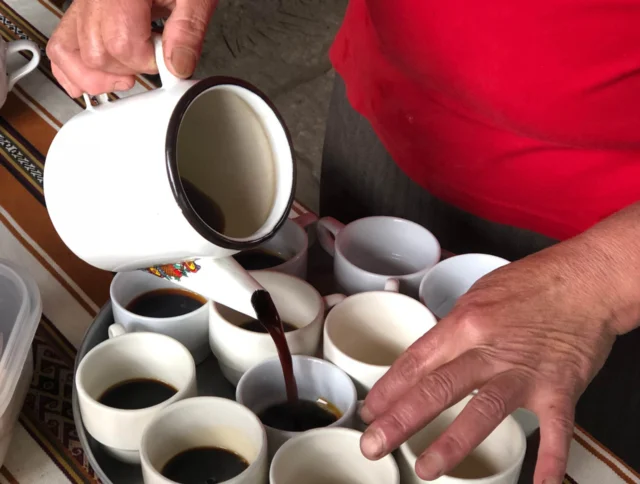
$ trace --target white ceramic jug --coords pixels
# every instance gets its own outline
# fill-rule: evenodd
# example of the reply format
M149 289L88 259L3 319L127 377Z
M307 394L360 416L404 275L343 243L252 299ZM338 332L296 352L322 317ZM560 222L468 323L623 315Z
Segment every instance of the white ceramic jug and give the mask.
M121 271L153 267L150 271L244 313L254 315L250 302L250 292L260 287L230 256L242 250L253 248L271 237L285 223L293 200L295 173L290 137L282 120L265 96L247 83L233 78L214 77L199 81L177 79L164 66L161 36L154 38L162 88L111 102L105 95L98 96L98 106L91 106L64 125L55 138L48 152L44 173L44 192L49 215L60 237L76 255L93 266L110 271Z

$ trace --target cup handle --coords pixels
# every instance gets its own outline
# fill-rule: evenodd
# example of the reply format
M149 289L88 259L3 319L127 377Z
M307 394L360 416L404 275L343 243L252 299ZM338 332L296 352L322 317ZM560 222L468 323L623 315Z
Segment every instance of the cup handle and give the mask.
M295 223L301 228L307 230L308 226L318 221L318 217L314 213L310 212L305 213L291 220Z
M339 304L346 299L347 296L346 296L342 294L331 294L333 295L324 296L323 299L325 306L325 310L329 310L333 308L335 306Z
M317 225L317 234L320 244L324 250L332 256L335 254L335 240L339 232L344 228L344 224L331 217L324 217L319 219Z
M108 336L110 339L118 337L123 335L127 333L127 332L124 327L121 324L115 323L111 325L110 325L108 329Z
M398 279L394 278L389 278L385 283L384 287L384 291L394 292L398 293L399 291L399 287L400 283Z
M161 82L161 89L170 89L184 81L171 73L167 67L164 58L162 35L155 32L152 36L156 61ZM101 94L94 97L98 105L109 103L109 99L107 94ZM87 111L95 109L91 102L91 98L87 93L83 93L83 96L86 106Z
M32 59L25 65L8 75L8 91L11 91L13 87L19 80L27 75L37 68L41 58L40 48L34 42L27 40L18 40L8 43L6 50L7 57L14 53L22 51L30 51L33 55Z

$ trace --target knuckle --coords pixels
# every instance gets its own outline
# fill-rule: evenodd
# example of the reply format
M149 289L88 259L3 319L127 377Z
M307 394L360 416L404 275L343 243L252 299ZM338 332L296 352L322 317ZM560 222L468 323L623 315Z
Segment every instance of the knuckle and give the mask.
M421 370L422 365L421 362L422 359L415 349L409 348L404 354L401 359L399 363L399 373L405 381L411 381L415 380L418 376Z
M453 434L449 432L446 432L439 438L437 443L439 448L443 451L442 453L447 456L450 461L457 463L461 461L472 449L470 443L464 439L462 435Z
M394 435L404 435L410 431L412 419L414 414L409 408L397 408L387 416L384 426L392 429Z
M573 414L568 415L564 414L558 414L549 420L549 424L556 430L554 431L561 433L565 435L573 435L574 423Z
M482 314L475 305L467 304L460 307L457 313L456 319L460 329L466 338L470 340L470 341L479 342L483 340L485 335L485 326L483 323L483 318Z
M47 44L46 49L46 53L48 58L54 62L60 58L64 54L65 50L63 44L59 41L57 36L54 34Z
M508 405L504 397L494 390L485 390L476 395L473 400L473 408L481 417L488 421L499 421L508 415Z
M425 377L419 386L420 397L423 401L435 403L438 405L443 406L447 405L453 400L455 387L452 377L448 374L442 371L434 371Z
M104 49L98 48L91 48L81 52L81 56L83 61L87 66L91 68L98 69L104 67L107 63L108 55Z
M120 32L105 41L107 50L111 55L117 59L125 58L131 53L132 49L132 41L125 32Z
M174 20L176 29L186 35L193 37L200 37L206 32L209 20L204 14L196 12L191 13L193 14L180 16Z

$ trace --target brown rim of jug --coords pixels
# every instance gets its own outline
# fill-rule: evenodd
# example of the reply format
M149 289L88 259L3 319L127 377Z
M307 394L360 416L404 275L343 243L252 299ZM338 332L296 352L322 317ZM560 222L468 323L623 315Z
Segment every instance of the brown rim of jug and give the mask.
M208 241L222 248L233 250L243 250L253 248L270 239L286 222L295 198L295 191L297 172L291 135L280 113L275 106L265 94L250 83L236 78L224 76L214 76L199 81L185 92L177 103L170 118L167 131L165 152L167 171L170 185L177 203L185 217L194 229ZM177 156L177 140L180 125L189 106L200 94L209 89L221 85L234 85L245 89L259 96L271 109L275 114L286 135L292 157L292 190L286 209L270 233L253 241L241 241L227 237L212 228L202 220L193 208L187 198L178 173Z

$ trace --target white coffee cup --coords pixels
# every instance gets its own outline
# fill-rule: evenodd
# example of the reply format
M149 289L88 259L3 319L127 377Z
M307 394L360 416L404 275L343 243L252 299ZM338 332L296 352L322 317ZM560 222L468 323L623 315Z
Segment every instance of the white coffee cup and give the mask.
M249 464L247 469L232 479L226 480L224 484L266 484L268 474L267 445L265 430L258 418L245 407L231 400L214 397L196 397L177 403L163 410L148 426L142 438L141 457L144 484L176 484L161 474L164 467L171 459L182 452L195 448L212 447L227 449L244 458Z
M175 284L163 278L159 278L142 271L120 272L113 278L110 288L110 295L115 323L109 327L108 333L110 338L133 332L152 332L164 334L176 339L186 346L192 354L197 365L211 354L208 340L211 303L207 302L197 309L189 313L179 316L161 318L142 316L129 311L127 307L132 301L141 295L152 291L165 289L180 290Z
M509 261L492 255L471 253L454 256L440 262L427 272L420 285L419 293L420 300L440 319L444 318L451 310L459 298L468 291L475 282L485 275L509 263Z
M276 256L283 260L284 262L266 269L272 271L281 272L295 276L301 279L306 279L307 274L309 239L307 232L307 227L317 221L317 216L311 212L308 212L294 219L289 219L284 225L271 239L254 249L247 251L249 254L253 252L265 252ZM245 263L240 265L251 271L259 270L255 267L251 267ZM238 261L242 261L243 254L241 253L236 255Z
M290 440L281 447L273 458L269 476L271 484L337 484L350 483L383 484L400 484L398 467L392 456L388 455L377 461L368 460L362 455L359 444L362 433L355 430L343 428L323 428L309 431Z
M359 398L363 399L376 382L385 374L396 359L414 342L436 325L435 318L424 305L408 296L389 291L375 291L350 296L330 311L326 318L323 339L323 354L325 359L332 362L349 374L355 383Z
M91 436L105 446L106 450L116 458L127 463L139 463L139 452L142 435L146 426L161 410L178 401L195 396L197 392L195 363L189 351L180 343L174 339L164 335L153 333L132 333L105 341L94 348L81 360L76 373L75 381L83 423ZM134 379L154 379L170 385L179 391L164 402L151 407L134 410L126 410L109 407L99 402L102 395L113 386Z
M7 95L18 81L36 69L41 59L41 53L39 47L34 42L27 40L19 40L8 42L0 38L0 106L2 106L6 100ZM10 63L9 56L22 51L28 51L32 53L32 58L24 65L16 69L10 70L8 64Z
M340 288L349 294L383 289L387 280L396 278L400 284L400 291L413 297L417 297L420 282L428 270L436 264L440 258L441 252L439 242L427 229L413 222L398 218L377 216L360 219L345 225L330 217L319 219L317 227L318 239L323 248L334 257L334 276Z
M311 356L293 355L293 370L297 381L299 398L312 401L323 399L335 406L343 415L329 426L333 427L352 427L357 403L356 391L352 381L341 369L326 361ZM237 386L236 393L236 400L258 415L268 408L276 404L285 402L287 398L281 363L278 358L272 358L257 365L244 374ZM269 455L273 456L278 449L288 440L301 433L282 430L265 425L269 444Z
M513 417L509 416L453 471L444 475L432 482L439 484L517 484L526 449L526 440L523 431ZM463 410L473 396L468 396L455 405L444 411L424 428L402 445L397 453L397 459L403 484L422 484L426 481L419 478L415 472L415 466L417 459L425 449L439 437Z
M315 355L319 354L322 338L322 330L326 310L345 299L342 295L321 296L315 288L303 280L287 274L269 271L257 271L250 273L270 294L282 320L299 328L286 333L286 339L292 354ZM209 329L209 341L211 350L217 358L222 372L231 383L236 385L244 373L257 364L278 354L274 343L270 335L243 329L240 325L251 320L248 316L216 303L212 305Z

